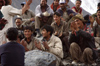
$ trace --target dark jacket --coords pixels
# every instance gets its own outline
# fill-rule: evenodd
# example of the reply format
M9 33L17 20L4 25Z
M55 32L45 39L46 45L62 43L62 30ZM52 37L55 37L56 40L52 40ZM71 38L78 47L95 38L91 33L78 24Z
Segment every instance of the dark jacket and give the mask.
M76 36L75 34L71 34L69 41L70 45L72 42L76 42L80 47L82 51L83 52L86 47L87 49L87 47L92 49L93 51L93 58L94 60L97 59L98 55L96 49L94 37L93 37L88 33L82 30L78 30L80 31L76 32Z
M66 8L66 11L69 16L72 12L73 13L75 17L76 14L78 13L76 13L69 8ZM62 15L60 16L63 16L63 12L61 8L60 8L56 11L58 12Z
M16 42L9 42L0 46L0 52L1 62L1 66L24 66L24 59L25 51L24 47L20 44L19 44Z

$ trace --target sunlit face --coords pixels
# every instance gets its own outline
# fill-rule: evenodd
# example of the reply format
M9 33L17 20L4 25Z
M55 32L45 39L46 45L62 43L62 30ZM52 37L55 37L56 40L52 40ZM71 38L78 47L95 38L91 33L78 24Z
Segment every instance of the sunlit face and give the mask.
M61 3L60 6L62 10L65 9L66 5L65 3Z
M49 37L47 36L50 35L50 32L47 32L46 29L43 29L42 32L42 36L45 38Z
M56 23L60 21L61 17L56 15L54 15L53 18Z
M59 1L57 0L55 0L54 3L54 5L59 5Z
M28 30L24 30L24 34L25 38L30 38L31 37L33 32L31 30L27 29Z
M74 20L77 24L78 28L83 29L84 25L82 21L80 19L76 19Z
M45 6L47 4L46 0L41 0L41 6Z
M76 1L76 7L79 8L81 4L81 2L80 1Z
M15 24L16 22L16 26L20 26L22 23L21 19L16 19Z
M97 13L97 17L98 15L100 18L100 11L98 11Z

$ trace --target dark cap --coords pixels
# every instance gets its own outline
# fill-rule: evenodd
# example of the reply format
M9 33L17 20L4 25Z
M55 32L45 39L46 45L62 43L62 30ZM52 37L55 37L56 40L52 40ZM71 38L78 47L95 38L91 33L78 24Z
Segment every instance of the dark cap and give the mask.
M25 5L26 3L27 2L22 2L21 5Z

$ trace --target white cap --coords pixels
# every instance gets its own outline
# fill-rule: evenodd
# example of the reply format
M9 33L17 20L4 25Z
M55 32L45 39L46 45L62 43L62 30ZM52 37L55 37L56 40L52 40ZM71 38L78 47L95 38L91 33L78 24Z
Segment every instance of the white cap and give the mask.
M64 3L66 3L66 1L64 0L60 0L59 3L59 4Z
M45 16L50 16L50 15L47 11L42 14Z

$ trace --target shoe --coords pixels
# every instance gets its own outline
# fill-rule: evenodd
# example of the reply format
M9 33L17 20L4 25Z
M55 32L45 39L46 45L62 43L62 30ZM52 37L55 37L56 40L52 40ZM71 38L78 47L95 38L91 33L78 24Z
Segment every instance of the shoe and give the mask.
M72 61L72 64L76 65L78 63L75 61L76 60Z
M94 66L98 65L96 63L92 63L93 66Z

